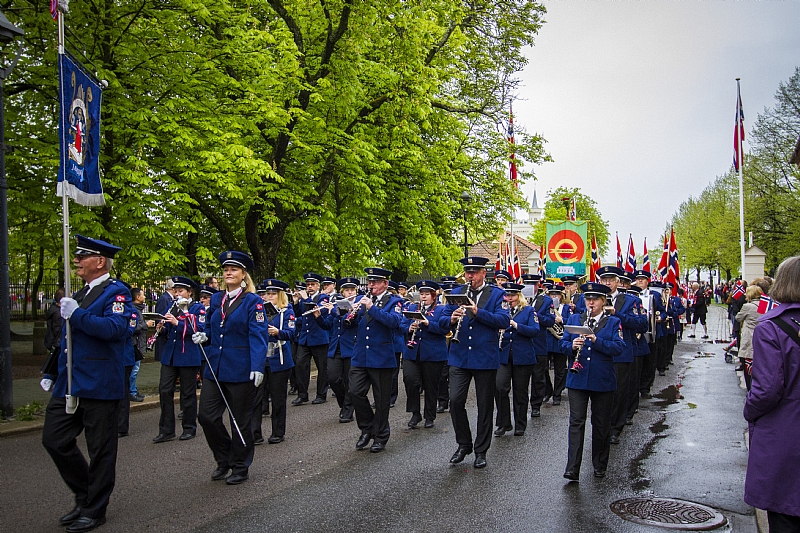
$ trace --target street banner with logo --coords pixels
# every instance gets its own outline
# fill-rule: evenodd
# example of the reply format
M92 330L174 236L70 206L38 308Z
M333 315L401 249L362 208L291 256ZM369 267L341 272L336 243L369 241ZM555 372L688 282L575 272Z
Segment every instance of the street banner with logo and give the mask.
M548 277L560 278L566 275L584 276L586 272L588 221L546 221L546 253L547 257L546 272Z

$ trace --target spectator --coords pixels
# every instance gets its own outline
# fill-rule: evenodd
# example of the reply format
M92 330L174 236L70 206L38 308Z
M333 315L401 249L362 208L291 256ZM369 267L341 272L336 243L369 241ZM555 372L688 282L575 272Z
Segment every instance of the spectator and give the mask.
M171 278L167 278L165 286L165 292L161 295L156 303L155 312L164 315L170 311L176 298L176 291L174 287L174 283ZM167 340L164 334L157 336L154 347L154 357L155 361L160 361Z
M62 327L63 327L63 320L60 314L60 304L61 300L65 295L65 289L59 288L55 294L55 300L48 309L46 313L46 325L47 327L44 340L46 349L50 352L59 348L60 344Z
M751 368L753 356L752 340L753 332L760 316L758 312L758 305L762 292L761 288L755 285L750 285L746 291L746 302L737 314L735 318L740 325L740 337L739 358L741 362L744 373L747 390L749 391L751 387Z
M800 318L800 256L794 256L783 261L778 268L774 283L770 290L770 296L782 304L761 316L753 333L753 350L752 385L746 400L743 413L749 424L750 446L743 500L750 505L767 511L770 533L800 532L800 464L797 460L797 444L800 439L800 368L800 342L797 331L797 322Z
M139 394L136 382L141 362L144 357L146 349L148 327L154 327L154 321L145 321L143 315L145 304L145 292L140 288L132 288L131 293L134 307L137 311L137 322L132 339L135 353L135 362L131 374L129 382L129 393L131 401L141 402L145 399L143 395Z

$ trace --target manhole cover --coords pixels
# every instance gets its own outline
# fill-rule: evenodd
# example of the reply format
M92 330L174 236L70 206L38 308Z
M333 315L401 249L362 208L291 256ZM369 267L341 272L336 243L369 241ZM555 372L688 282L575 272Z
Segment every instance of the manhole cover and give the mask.
M706 506L691 502L667 498L645 498L639 497L619 500L612 503L610 507L613 512L622 518L636 523L673 529L690 530L698 531L715 529L726 524L726 518L720 513Z

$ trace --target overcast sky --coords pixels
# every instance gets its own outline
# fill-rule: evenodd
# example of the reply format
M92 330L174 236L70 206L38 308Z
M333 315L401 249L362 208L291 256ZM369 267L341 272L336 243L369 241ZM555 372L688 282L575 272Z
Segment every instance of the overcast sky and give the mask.
M610 228L613 256L614 232L618 232L624 249L632 232L637 254L646 236L649 250L660 249L659 236L681 202L697 194L732 165L737 76L740 80L747 133L759 113L772 106L779 82L786 82L800 62L800 1L768 2L746 1L610 1L544 0L547 13L535 46L526 52L530 63L522 74L522 84L514 104L515 128L543 135L554 162L533 167L538 179L523 186L523 193L530 199L535 186L541 207L549 191L558 186L577 187L593 198Z

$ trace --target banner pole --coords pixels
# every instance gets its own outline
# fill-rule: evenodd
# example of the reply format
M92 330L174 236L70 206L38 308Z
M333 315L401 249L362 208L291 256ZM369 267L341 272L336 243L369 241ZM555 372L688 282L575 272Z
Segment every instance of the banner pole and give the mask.
M740 78L737 78L737 101L736 124L737 152L738 166L739 194L740 241L741 267L741 272L742 280L747 281L745 277L745 234L744 213L743 180L743 139L741 133L743 126L741 118Z

